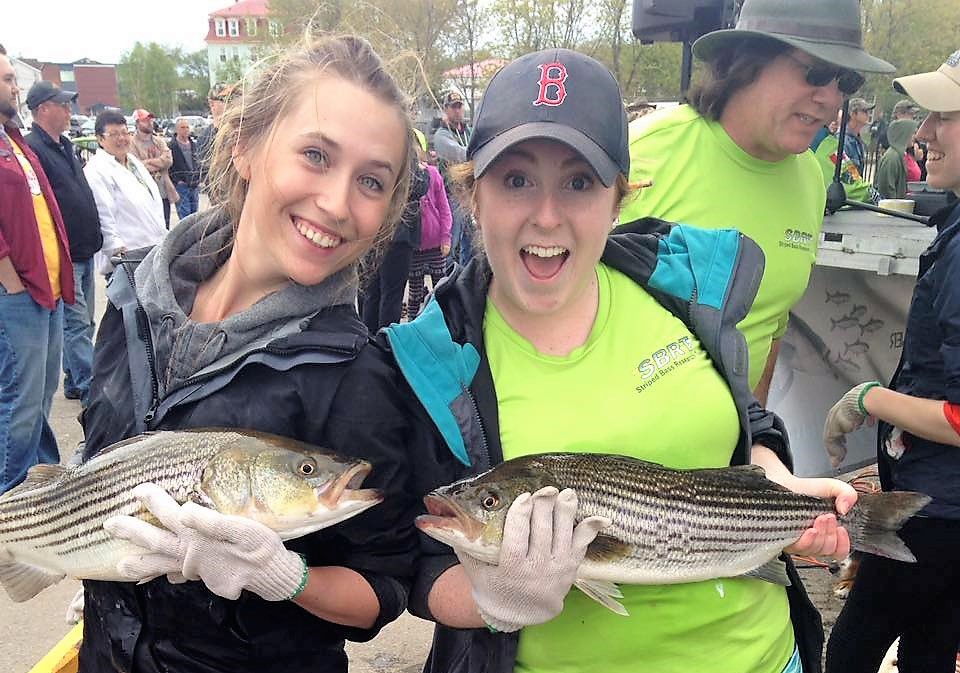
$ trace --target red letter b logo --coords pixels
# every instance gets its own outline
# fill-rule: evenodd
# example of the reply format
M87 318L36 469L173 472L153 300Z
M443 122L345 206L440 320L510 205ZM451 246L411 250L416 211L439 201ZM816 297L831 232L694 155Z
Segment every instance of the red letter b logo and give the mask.
M532 103L535 105L560 106L567 95L564 84L567 77L567 72L565 66L557 61L538 66L541 71L541 76L539 82L539 93L537 99Z

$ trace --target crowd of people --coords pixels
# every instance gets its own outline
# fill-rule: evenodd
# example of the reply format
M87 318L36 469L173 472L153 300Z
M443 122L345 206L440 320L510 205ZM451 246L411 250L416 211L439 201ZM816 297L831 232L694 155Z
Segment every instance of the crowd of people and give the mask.
M25 95L35 126L25 139L15 124L19 92L9 59L0 54L0 490L16 488L33 464L60 460L47 417L61 368L82 409L83 460L144 431L232 426L282 435L371 461L368 485L383 490L384 503L346 522L287 542L258 522L181 504L157 485L141 484L135 493L156 522L120 515L103 523L109 533L144 549L117 568L130 582L85 581L77 602L85 619L79 671L346 672L345 640L368 641L405 610L437 624L425 671L451 673L606 671L813 673L820 671L825 631L789 554L845 558L851 538L837 520L857 503L857 492L843 480L794 476L788 432L765 402L790 308L803 296L817 251L828 181L810 146L847 103L849 143L832 145L862 176L864 153L855 133L869 124L870 103L855 97L867 73L892 73L895 67L863 50L857 0L745 0L735 27L706 33L692 45L704 68L685 105L661 111L640 100L628 111L616 79L599 61L574 51L553 48L520 56L493 76L469 125L460 93L445 94L440 117L426 135L413 127L407 96L366 41L353 35L307 39L249 75L243 86L211 88L212 130L193 140L185 123L168 144L153 136L151 113L137 109L133 135L121 114L107 109L95 121L100 151L82 168L65 135L72 94L41 82ZM506 513L499 563L480 562L416 532L424 493L516 457L550 451L618 453L684 470L754 464L787 490L835 500L836 513L819 516L784 553L790 586L745 577L665 586L622 585L623 618L571 589L588 548L610 522L577 516L577 492L547 487L517 498ZM917 564L868 557L827 647L827 672L874 671L897 636L903 673L952 672L960 633L957 530L960 525L960 403L956 287L960 206L935 216L939 236L924 255L908 319L900 367L890 383L863 382L840 400L827 418L823 439L835 448L869 417L880 419L878 453L884 489L927 492L932 503L902 531ZM960 50L936 72L899 77L892 86L930 112L909 138L925 145L926 179L938 189L960 193ZM93 342L93 270L109 276L106 307ZM906 171L897 125L889 124L890 150ZM212 207L197 211L199 189L205 189ZM167 229L174 204L181 222Z

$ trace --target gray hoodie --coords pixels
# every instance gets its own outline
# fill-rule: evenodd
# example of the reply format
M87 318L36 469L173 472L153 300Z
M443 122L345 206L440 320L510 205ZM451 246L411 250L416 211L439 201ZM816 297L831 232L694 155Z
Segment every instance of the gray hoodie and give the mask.
M150 251L136 269L135 281L138 298L149 319L161 397L187 379L207 368L218 367L273 339L301 331L314 315L328 306L355 303L358 284L356 266L349 266L317 285L303 286L292 282L283 289L265 296L248 309L214 323L198 323L189 318L199 284L210 277L231 255L235 229L222 208L217 207L192 216L168 233L162 242Z

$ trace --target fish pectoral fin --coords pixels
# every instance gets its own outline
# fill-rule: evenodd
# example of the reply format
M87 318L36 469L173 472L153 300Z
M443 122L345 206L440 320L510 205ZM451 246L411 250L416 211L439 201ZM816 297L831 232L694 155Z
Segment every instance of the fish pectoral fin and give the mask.
M23 602L32 598L45 588L61 581L65 576L61 574L52 573L36 566L10 561L0 561L0 583L14 602Z
M596 601L613 612L620 615L629 616L629 614L625 607L616 599L623 598L623 594L615 583L602 580L591 580L579 578L573 583L579 590L592 599Z
M780 559L776 557L758 567L743 574L744 577L749 577L784 586L790 586L791 582L786 572L786 564Z
M631 552L631 546L614 537L600 533L588 547L585 559L590 561L599 563L617 561L628 557Z

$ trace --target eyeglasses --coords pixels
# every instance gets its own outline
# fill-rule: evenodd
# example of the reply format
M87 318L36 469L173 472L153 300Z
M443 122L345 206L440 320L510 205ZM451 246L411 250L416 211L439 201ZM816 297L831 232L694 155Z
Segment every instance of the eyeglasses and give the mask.
M865 82L865 78L860 74L852 70L832 65L822 64L809 64L790 54L785 54L805 70L805 81L812 86L819 87L825 86L835 80L841 93L849 96L857 92Z
M102 134L102 137L111 139L116 140L125 138L129 138L130 136L129 132L112 132L108 133Z

